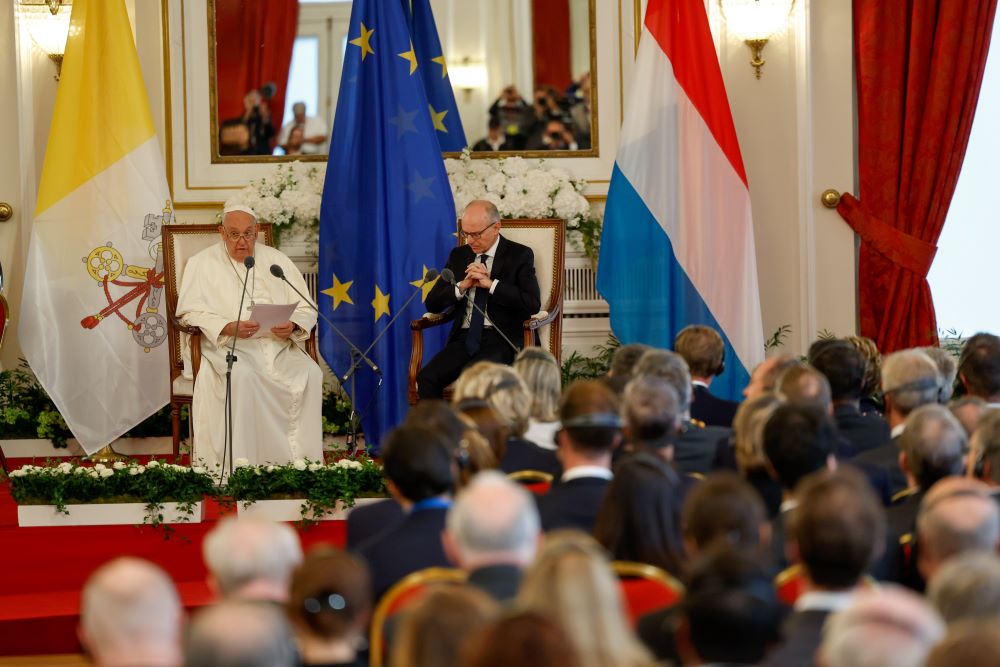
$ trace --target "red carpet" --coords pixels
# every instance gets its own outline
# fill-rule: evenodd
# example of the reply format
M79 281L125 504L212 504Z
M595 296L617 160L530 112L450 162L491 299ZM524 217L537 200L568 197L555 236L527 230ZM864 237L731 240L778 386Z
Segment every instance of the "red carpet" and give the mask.
M18 528L16 507L5 483L0 483L0 605L0 655L28 655L81 652L76 637L80 590L91 572L106 561L119 556L134 556L152 561L169 573L177 586L185 607L192 609L210 602L211 597L205 582L206 574L201 557L201 541L221 514L218 505L209 501L205 520L199 524L182 524L173 526L175 533L166 541L163 530L137 526L99 526ZM344 521L335 521L298 529L305 549L320 541L340 546L344 544Z

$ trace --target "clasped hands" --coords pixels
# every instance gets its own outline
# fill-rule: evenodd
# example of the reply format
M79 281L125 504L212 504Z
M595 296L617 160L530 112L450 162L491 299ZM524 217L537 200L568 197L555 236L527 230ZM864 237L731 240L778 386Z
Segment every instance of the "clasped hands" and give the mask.
M474 287L478 287L488 289L492 286L492 280L490 277L488 269L484 263L474 262L468 265L466 269L465 277L458 286L464 292Z
M247 339L259 332L260 326L258 322L250 320L243 320L238 322L238 330L237 327L237 322L231 322L224 327L221 333L227 336L231 336L235 335L239 338ZM295 330L295 324L289 321L271 328L270 331L275 337L281 340L287 340Z

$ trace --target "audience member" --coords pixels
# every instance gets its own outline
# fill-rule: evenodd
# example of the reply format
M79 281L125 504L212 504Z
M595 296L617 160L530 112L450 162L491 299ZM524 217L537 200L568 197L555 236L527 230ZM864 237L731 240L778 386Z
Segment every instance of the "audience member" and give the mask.
M242 118L232 118L221 122L219 128L219 156L246 155L250 154L250 131Z
M579 667L581 664L565 631L546 616L532 611L523 611L506 616L486 627L467 647L461 667Z
M584 72L576 84L572 97L574 101L570 107L569 111L573 132L577 138L580 149L585 150L591 148L592 137L591 122L591 77L589 72Z
M993 667L1000 664L1000 619L961 622L949 628L943 640L933 648L923 667Z
M763 392L741 403L734 420L734 431L731 446L728 442L720 445L720 451L732 457L734 464L721 464L728 458L724 455L716 454L717 467L724 468L735 467L759 495L764 502L769 519L776 517L780 511L782 499L782 489L780 483L769 473L766 456L763 449L763 434L766 423L782 401L773 392Z
M359 546L357 552L366 559L371 570L373 590L377 599L392 585L410 573L424 568L449 565L440 538L445 526L445 517L450 506L456 471L455 459L445 436L424 427L404 424L390 433L383 443L382 451L384 471L389 491L405 512L404 518Z
M306 115L306 106L304 102L296 102L292 107L293 119L284 125L279 134L277 143L288 152L289 140L293 130L298 130L301 134L301 141L298 149L301 154L315 154L324 152L325 144L327 140L327 130L326 123L319 117Z
M780 354L766 359L753 369L749 382L743 391L744 398L748 399L753 398L760 394L775 391L778 378L791 367L800 363L792 354Z
M288 524L261 519L229 517L222 520L205 536L202 547L204 561L209 573L209 585L220 597L231 600L264 601L283 603L287 600L289 584L292 572L303 559L298 536Z
M941 619L920 596L901 588L890 586L884 586L876 590L861 592L847 609L832 616L824 629L818 662L826 667L923 667L930 651L945 634L945 626Z
M504 132L509 143L509 150L520 150L525 147L525 143L532 129L534 121L532 110L514 85L509 85L503 89L500 95L490 108L489 116L497 118Z
M611 570L606 555L592 538L575 531L562 531L547 536L535 562L526 574L518 599L522 608L542 614L552 619L566 632L580 660L581 667L653 667L652 658L635 637L628 626L618 581Z
M886 357L882 369L882 387L885 404L885 417L890 427L891 441L860 454L854 461L862 464L880 467L888 472L893 495L908 488L906 477L899 465L900 456L899 439L908 415L921 406L936 403L938 398L941 381L937 366L923 351L912 349L893 353Z
M949 403L948 408L963 427L968 437L971 438L979 420L983 413L988 410L986 402L981 398L973 396L963 396Z
M474 423L476 429L489 445L494 457L498 462L502 460L505 454L510 431L507 421L487 401L480 399L466 399L459 402L455 407L459 412ZM555 449L554 444L550 444L550 449Z
M540 536L540 527L538 513L529 492L497 472L484 472L476 476L468 486L461 491L448 512L443 540L446 553L454 564L468 573L468 584L484 591L497 601L504 602L515 598L522 576L522 571L533 561Z
M476 634L488 626L500 611L498 603L481 590L467 586L448 585L433 588L403 614L396 639L391 648L389 667L454 667L458 665L465 647Z
M89 577L82 591L80 605L80 642L96 667L129 667L137 664L146 667L178 667L182 664L181 643L182 606L170 577L154 564L136 558L121 557L104 564Z
M641 562L661 568L675 576L682 575L684 562L681 532L681 508L683 499L680 481L676 472L664 461L645 453L638 453L619 462L615 469L615 476L608 488L594 528L594 537L609 552L614 560Z
M969 465L970 475L984 482L990 487L995 499L1000 503L1000 409L988 409L983 412L971 436L969 452Z
M813 367L825 376L829 382L833 404L833 415L840 434L849 440L855 453L860 453L884 444L891 439L889 426L878 412L861 413L860 405L865 378L865 360L855 346L843 340L833 340L816 350L809 360Z
M731 430L724 428L704 425L689 418L692 393L690 374L686 363L680 355L666 350L653 349L645 352L635 365L633 374L635 377L652 376L660 377L668 381L674 388L677 394L679 403L678 408L681 415L681 430L675 441L673 460L676 468L683 473L708 474L714 459L718 443L729 438Z
M472 150L477 152L488 151L496 151L513 150L512 146L508 144L507 137L499 117L495 116L490 116L488 123L488 131L487 136L479 140L473 145Z
M884 409L880 393L882 384L881 370L882 366L882 356L875 343L872 339L865 337L849 336L844 339L856 348L861 354L865 361L865 370L860 409L863 414L876 412L882 414Z
M270 155L272 151L271 142L275 134L275 129L273 124L269 105L274 93L274 84L268 84L258 89L250 90L244 98L244 112L241 119L248 129L249 137L249 144L246 154L257 155Z
M826 377L820 372L808 364L799 363L789 367L777 380L776 393L787 404L805 407L811 407L832 416L832 394L830 385Z
M967 394L981 398L991 407L1000 407L1000 337L986 333L977 333L965 343L960 357L958 373Z
M364 663L359 659L358 650L365 642L365 634L372 607L370 574L364 562L348 553L327 547L317 547L308 554L292 576L289 598L286 608L297 642L302 666L345 667L361 667Z
M643 376L633 380L626 386L620 410L626 449L633 452L642 452L662 458L666 463L673 463L674 443L680 429L681 419L677 394L673 386L665 379L655 376Z
M524 438L545 449L554 449L555 435L560 426L558 418L558 409L561 393L562 372L558 362L550 352L538 347L527 347L521 351L515 359L513 367L526 383L532 396L529 424Z
M933 485L922 500L916 522L917 543L919 547L917 555L917 567L925 582L930 582L945 562L960 554L976 551L995 553L1000 545L1000 511L989 493L989 487L979 481L962 477L947 477Z
M612 355L607 375L603 379L612 391L620 396L624 391L625 387L633 377L634 367L643 354L653 348L647 345L639 343L630 343L618 347Z
M563 528L576 528L588 533L593 530L601 504L612 476L611 465L613 450L621 444L621 435L617 401L613 393L598 381L577 381L566 388L559 409L559 417L562 427L558 434L558 456L563 468L563 474L544 496L537 498L542 527L546 532Z
M526 150L568 150L573 151L578 150L579 146L569 127L561 118L553 118L538 124L539 130L527 141Z
M693 389L693 398L690 409L691 418L712 426L731 427L738 403L711 394L710 387L713 378L722 374L725 369L724 355L725 351L724 343L719 333L710 327L699 325L690 325L681 330L674 340L674 351L682 357L689 367Z
M957 555L946 562L928 583L927 598L948 624L965 619L985 619L1000 620L1000 560L995 553L983 551L972 551Z
M790 526L790 543L802 567L804 590L782 628L783 641L768 657L765 665L795 667L811 663L820 643L823 626L829 616L846 608L850 603L860 580L880 550L885 538L885 522L881 506L862 476L853 471L842 471L813 475L803 480L796 490L797 505Z
M241 601L226 601L206 607L196 614L186 634L184 667L296 667L298 663L292 632L282 612L277 606Z
M938 402L946 405L953 395L957 372L957 363L953 354L949 351L937 346L930 347L918 348L922 351L936 364L941 378L941 385L938 398Z
M676 631L676 643L683 665L754 665L760 662L768 649L777 641L782 611L768 573L751 557L729 547L721 546L708 553L693 569L686 581L686 593L680 605L681 615Z

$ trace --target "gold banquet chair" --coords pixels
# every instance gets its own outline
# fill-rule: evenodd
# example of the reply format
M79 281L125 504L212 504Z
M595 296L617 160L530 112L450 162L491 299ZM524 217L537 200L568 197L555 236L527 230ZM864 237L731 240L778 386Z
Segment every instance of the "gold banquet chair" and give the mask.
M523 343L525 347L534 345L536 332L541 346L553 354L557 360L561 360L563 293L562 279L565 265L565 221L558 219L507 219L502 220L501 235L510 240L526 245L533 250L536 274L540 289L542 309L523 323ZM423 365L423 331L451 322L455 314L455 309L445 314L425 314L421 319L411 321L412 344L409 371L408 400L414 406L419 400L416 379Z
M183 324L176 317L178 294L186 264L190 257L220 241L217 224L174 224L161 227L165 269L165 287L167 299L167 325L170 371L170 400L172 424L173 452L175 458L179 455L180 435L180 412L183 405L192 406L194 381L198 373L201 361L201 329ZM257 243L273 246L273 228L271 223L258 223ZM306 344L306 350L313 359L317 360L316 333L314 328ZM185 377L185 357L189 357L191 367L190 377ZM189 354L184 354L189 347ZM189 425L191 416L189 411Z

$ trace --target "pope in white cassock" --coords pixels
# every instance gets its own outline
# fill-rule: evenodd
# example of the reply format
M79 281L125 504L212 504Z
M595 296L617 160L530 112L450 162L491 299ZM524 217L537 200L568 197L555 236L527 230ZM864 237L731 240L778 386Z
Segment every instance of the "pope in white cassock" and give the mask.
M225 441L225 389L226 355L235 334L238 338L232 374L233 436L233 460L244 457L252 464L285 463L300 457L322 462L322 370L296 343L307 339L317 316L288 285L270 273L272 263L281 266L289 282L305 294L308 290L300 271L284 253L263 244L256 246L257 232L256 215L244 205L226 208L220 228L220 242L192 256L185 267L178 299L177 315L187 324L202 329L202 361L194 386L193 407L194 447L193 458L210 467L222 464ZM255 304L291 304L300 302L290 321L274 327L264 337L252 338L260 329L259 323L247 320ZM255 256L255 267L250 270L245 289L244 308L237 330L236 316L247 271L243 263L247 256Z

